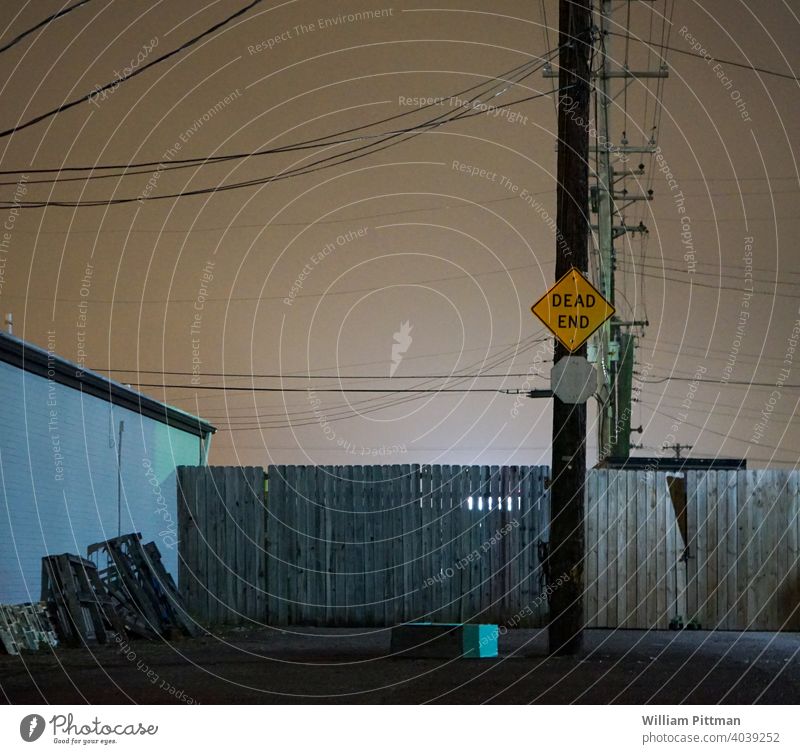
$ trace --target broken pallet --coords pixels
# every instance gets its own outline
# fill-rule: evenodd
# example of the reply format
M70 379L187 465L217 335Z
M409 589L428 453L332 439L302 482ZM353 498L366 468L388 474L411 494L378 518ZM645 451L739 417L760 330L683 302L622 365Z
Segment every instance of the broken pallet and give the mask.
M105 558L105 564L99 567L98 573L119 612L123 617L128 632L148 639L157 635L167 638L178 632L194 637L201 634L199 627L186 611L173 579L163 566L160 553L154 542L142 544L140 533L123 535L89 546L87 553L98 560Z

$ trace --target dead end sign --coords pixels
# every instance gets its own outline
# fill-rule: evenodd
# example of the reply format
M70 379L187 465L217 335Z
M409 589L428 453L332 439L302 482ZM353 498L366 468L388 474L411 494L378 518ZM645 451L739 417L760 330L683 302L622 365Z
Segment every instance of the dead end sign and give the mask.
M577 350L602 324L614 314L615 309L577 268L573 267L560 279L530 309L570 352Z

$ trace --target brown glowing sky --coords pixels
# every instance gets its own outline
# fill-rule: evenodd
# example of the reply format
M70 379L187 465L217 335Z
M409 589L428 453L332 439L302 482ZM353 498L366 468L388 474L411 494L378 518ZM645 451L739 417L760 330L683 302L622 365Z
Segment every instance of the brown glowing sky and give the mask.
M338 387L337 375L375 375L359 387L416 387L419 375L457 372L523 373L548 356L543 330L528 309L552 281L555 240L543 213L555 216L555 110L552 96L513 106L511 116L483 116L452 123L365 158L301 177L213 195L94 208L23 209L15 219L0 292L2 312L13 312L16 334L43 346L54 330L58 353L77 360L79 302L85 300L87 367L192 372L193 341L204 372L330 374L317 387ZM94 104L84 104L1 141L3 170L158 160L184 134L178 158L244 152L310 139L411 110L404 98L445 96L479 83L543 54L556 43L557 2L446 0L436 3L296 2L265 2L210 39L131 80ZM651 231L644 256L638 237L619 243L618 308L624 318L651 321L637 351L638 371L651 362L648 379L692 375L702 366L708 379L720 379L734 343L743 293L745 237L752 236L755 294L731 381L776 383L798 312L798 175L795 152L800 124L798 82L723 64L752 119L747 122L707 61L668 52L670 76L664 83L658 142L685 195L698 268L687 273L679 219L669 188L654 168L628 190L638 194L651 178L656 200L630 207L628 225L644 221ZM398 396L387 395L319 393L318 407L306 394L200 391L146 387L145 392L208 418L219 427L212 449L213 463L549 462L550 415L547 401L525 401L515 417L513 397L488 393ZM166 52L244 5L244 0L146 2L93 0L1 55L3 130L113 79L153 39L152 57ZM800 0L676 0L669 45L689 51L684 26L715 58L742 61L785 73L800 70ZM703 384L675 437L702 455L748 456L754 464L795 463L800 437L794 417L800 390L783 387L760 443L748 443L773 388ZM330 150L265 156L201 168L56 185L27 183L23 200L82 200L164 194L267 176L330 154ZM646 383L633 413L644 446L659 447L688 392L687 381ZM631 145L649 139L654 122L656 80L635 82L615 100L613 140L625 130ZM630 27L639 37L661 40L665 0L633 4ZM8 3L1 10L4 41L64 5L36 1L10 19ZM496 99L501 102L551 90L554 81L537 72ZM390 382L393 335L407 321L412 341ZM382 8L384 17L319 28L318 19ZM190 375L132 374L115 375L133 383L191 383ZM520 388L522 377L492 377L447 385ZM279 380L204 376L201 384L280 385ZM190 330L205 269L212 269L198 334ZM438 106L366 131L409 126L446 110ZM632 41L628 51L630 68L654 67L646 46ZM291 307L283 302L306 264L311 269ZM13 201L16 176L6 175L2 200ZM800 385L800 354L785 382ZM470 177L453 163L477 166L486 176ZM611 54L622 61L625 40L613 38ZM547 387L545 360L532 387ZM538 210L519 197L524 189L542 204ZM305 380L284 380L284 386L306 388ZM280 36L270 50L253 47ZM202 120L226 96L230 102ZM88 264L92 282L81 292ZM327 243L334 250L314 262Z

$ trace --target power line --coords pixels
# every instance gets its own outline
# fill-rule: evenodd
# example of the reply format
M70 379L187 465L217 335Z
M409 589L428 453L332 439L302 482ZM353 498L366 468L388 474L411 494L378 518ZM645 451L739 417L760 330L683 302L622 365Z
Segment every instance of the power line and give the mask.
M249 4L241 8L221 21L188 40L176 48L145 64L133 69L128 73L118 77L112 81L94 89L87 94L63 104L51 110L34 117L16 126L0 131L0 138L14 134L90 100L94 96L109 89L114 88L151 68L191 47L204 38L230 23L234 19L244 14L264 0L253 0Z
M413 379L425 380L442 379L450 379L454 377L460 377L473 379L487 378L528 377L529 373L483 373L465 374L457 373L445 374L405 375L389 376L385 374L379 375L344 375L340 374L322 375L308 373L304 374L213 372L202 372L199 376L196 372L113 368L115 369L96 369L92 371L102 371L112 373L156 374L175 376L189 376L216 377L236 379L276 379L339 380L389 380L393 381Z
M132 201L164 199L218 192L257 185L316 172L321 169L347 163L362 156L376 153L393 144L366 151L370 145L366 145L319 159L302 167L284 171L274 175L252 180L167 195L143 196L132 198L70 202L50 200L46 202L14 202L8 206L31 208L38 208L48 206L103 206L128 203ZM413 127L362 138L379 138L378 145L390 141L400 134L410 134L404 139L397 140L396 144L414 137L420 129L430 130L446 123L483 114L492 110L486 108L471 112L459 112L470 106L474 108L479 96L492 98L505 92L509 87L493 94L492 90L498 86L494 83L467 101L436 118L432 118ZM524 69L532 65L531 60L510 70L507 74L519 76L517 79L504 79L502 83L517 84L537 71L548 60L545 56L535 67L523 73ZM503 105L505 107L538 98L546 93L525 97ZM461 93L469 92L485 85L481 83L468 88ZM387 122L406 113L387 118L377 122ZM340 159L360 152L364 153L345 159ZM189 166L199 166L204 163L194 163ZM550 51L544 54L549 57L554 53ZM341 132L346 133L363 127ZM226 155L219 160L228 159ZM428 105L418 109L427 109ZM278 148L286 150L290 147Z
M90 0L79 0L79 1L49 16L30 28L22 32L0 48L0 53L4 52L21 41L26 37L41 28L76 9L92 1Z
M463 392L509 392L492 389L481 389L477 388L458 390L452 388L448 389L439 389L433 388L423 389L419 388L390 390L336 389L283 388L249 388L245 387L227 388L219 385L208 388L214 391L222 391L275 392L308 392L312 390L316 392L369 392L392 393L414 393ZM542 340L532 338L524 347L520 348L523 344L519 343L512 345L514 353L510 355L514 357L528 350ZM175 387L187 389L197 388L200 386L159 384L131 383L143 387L155 387L168 388ZM493 358L493 363L488 364L490 368L496 366L506 360L511 356L500 357L500 355ZM456 377L462 382L469 379L458 374ZM352 410L355 404L343 404L342 406ZM380 405L376 410L390 406L395 404ZM413 396L404 400L414 400ZM369 399L360 403L369 403ZM330 410L336 410L336 406Z
M434 120L427 123L400 130L380 140L376 148L366 151L367 147L361 147L317 160L303 167L250 180L166 194L109 199L78 201L56 201L52 200L11 203L7 202L0 204L0 208L38 209L52 207L75 208L113 206L143 201L153 201L165 199L176 199L218 193L257 186L306 175L328 168L345 164L362 157L377 153L446 124L452 122L485 114L489 110L479 110L475 112L468 112L442 120ZM502 104L506 107L548 96L553 91L547 91ZM395 142L383 144L404 133L406 137Z
M345 388L274 388L203 386L152 383L131 383L139 387L145 387L171 389L212 390L219 390L227 392L234 391L287 393L295 392L312 393L349 393L414 394L418 396L423 394L436 395L445 393L456 394L491 393L497 395L515 395L511 390L480 388L434 388L424 389L420 388L387 390L356 388L351 389ZM318 423L318 420L298 424L290 421L288 425L280 426L265 426L261 424L255 426L227 424L229 429L274 429L308 425ZM331 417L323 413L326 420L335 419L339 420L359 416L389 407L397 404L389 404L366 411L351 412L351 416Z
M464 204L447 204L345 217L340 219L281 221L265 223L233 223L228 225L208 226L200 226L189 228L114 228L102 227L91 229L79 229L69 228L31 231L15 228L15 234L21 233L38 236L47 235L119 233L185 234L207 232L222 230L227 231L253 228L266 229L276 227L301 227L345 224L370 219L444 210L461 210L473 207L521 200L519 194L509 196L483 199L476 201L462 200ZM742 216L729 218L721 217L704 219L694 218L692 222L716 223L731 222L746 219ZM800 220L799 216L747 217L747 221ZM719 270L720 264L697 262L697 266L704 266ZM554 188L542 191L532 192L532 196L554 193ZM770 273L777 272L773 269L753 266L754 270ZM800 275L800 271L782 270L781 275ZM653 219L668 222L675 218L653 216Z
M677 368L670 369L670 374L676 377L682 377L694 379L694 375L698 372L693 373L685 371L681 371ZM754 385L753 390L765 390L771 387L775 387L778 385L774 384L760 387ZM759 368L760 364L746 363L745 361L745 366L750 366L755 367L755 371ZM772 368L779 366L776 364L765 364L764 366L774 367ZM730 380L726 379L721 381L725 384L729 384ZM755 373L752 373L751 379L755 379ZM776 361L783 361L780 359L776 359Z
M628 271L629 273L660 280L667 282L672 282L690 286L710 289L719 291L723 290L737 292L748 292L754 295L769 295L773 296L793 299L797 299L797 294L785 293L778 291L748 291L742 288L735 288L723 285L716 285L695 281L691 278L685 280L665 275L658 275L642 271L636 271L622 264L623 271Z
M347 421L357 418L361 418L408 403L420 400L424 396L419 393L383 403L376 403L377 399L371 399L368 407L348 410L332 415L330 411L339 409L324 410L322 409L296 413L297 418L282 413L273 415L260 413L249 416L234 416L229 418L239 421L222 421L212 418L217 427L224 427L230 430L251 430L255 429L264 430L293 429L320 424L320 419L327 421ZM265 416L288 417L286 422L269 422L255 421ZM523 393L504 392L500 391L499 394L510 395L519 395ZM304 413L310 416L302 417L300 413Z
M730 404L714 401L706 401L693 397L692 406L696 404L712 407L714 409L721 407L736 410L736 414L714 410L713 416L723 416L741 421L750 420L761 417L761 412L755 405L745 409L744 404ZM686 407L680 403L674 403L681 400L680 396L667 395L648 391L648 395L659 404L671 409L678 410ZM796 415L772 410L771 416L789 421ZM633 402L644 403L641 398Z
M367 415L403 404L420 400L422 395L409 395L397 399L378 403L380 399L372 398L337 405L326 409L324 415L327 420L346 420ZM480 364L493 368L530 350L538 343L550 339L530 338L527 343L519 342L511 345L489 360L476 361L464 367L463 372ZM307 426L319 423L319 412L312 410L306 410L299 412L283 412L278 416L286 416L290 414L294 416L313 415L314 419L289 419L288 423L280 423L274 422L268 425L261 423L256 428L263 429L280 429ZM259 418L271 415L267 414L256 414L253 418ZM238 424L236 426L246 428L252 425ZM346 409L342 413L332 414L333 411L340 411ZM423 386L426 382L420 382L417 386ZM249 417L238 417L246 420ZM462 379L455 383L466 381Z
M742 276L738 276L725 273L722 273L722 268L717 268L719 273L698 271L690 272L685 268L683 269L664 265L645 263L633 263L624 258L619 260L620 264L625 266L631 273L635 272L640 268L652 269L662 271L680 273L690 275L692 280L695 276L701 276L734 280L741 283L743 279L744 270L742 270ZM781 285L796 286L800 285L800 281L794 281L779 279L785 273L777 271L773 271L780 277L776 280L769 280L753 277L749 278L752 282L763 283L769 285ZM744 292L748 289L741 288ZM732 288L730 290L740 290Z
M167 194L105 199L75 201L71 202L55 200L19 202L0 202L0 209L34 209L50 207L76 208L110 206L135 202L182 198L247 188L311 174L327 168L345 164L362 157L377 153L446 124L486 114L491 110L479 110L439 119L432 119L422 124L352 140L379 139L376 148L368 151L370 144L319 159L304 166L250 180ZM800 192L799 188L765 191L757 190L705 193L683 193L686 198L704 198L754 196L771 197L780 194L795 194ZM559 90L555 89L520 98L503 104L503 108L539 99ZM188 167L199 167L207 163L216 164L213 160L207 160ZM386 143L399 136L406 136L392 143ZM466 103L461 107L467 107L471 103ZM16 185L7 183L3 185Z
M165 383L142 383L132 382L131 384L139 387L173 389L185 389L197 391L208 390L259 392L274 392L278 393L299 392L305 393L312 392L339 393L375 393L386 394L419 393L507 393L506 390L491 388L401 388L394 389L370 388L295 388L250 386L246 387L237 386L169 384Z
M783 276L784 275L800 275L800 271L788 270L778 270L773 268L761 267L753 264L751 268L754 272L761 272ZM699 272L696 274L712 275L722 271L723 267L723 261L719 259L718 263L698 261L695 263L697 267L707 267L711 269L711 272ZM738 267L725 263L724 269L731 270L735 270L743 274L745 268ZM672 259L661 257L664 262L670 262L679 263L681 260ZM741 276L729 273L724 273L728 276L741 280ZM686 268L676 270L683 272ZM775 282L770 280L764 282ZM693 218L692 222L697 222ZM660 220L665 218L656 218Z
M780 384L765 382L714 379L710 378L696 378L688 376L674 375L669 375L658 378L653 378L645 376L638 372L634 372L642 383L661 384L665 382L672 381L692 382L741 386L783 389L800 389L800 384Z
M769 197L781 194L794 194L800 192L800 187L796 187L789 189L759 190L718 191L710 191L698 193L688 193L684 192L683 195L688 198L704 198L713 199L717 197L723 197L760 196Z
M740 183L746 181L766 181L773 182L779 180L790 180L797 183L799 177L797 174L784 176L754 176L750 177L740 176L714 177L707 176L695 177L682 177L679 183L694 182L701 182L705 183L714 182L733 182Z
M491 270L425 279L419 283L408 283L414 285L470 279L476 277L499 274L507 274L511 272L533 268L540 269L542 262L551 260L544 260L540 263L511 266ZM147 304L194 303L196 298L177 299L173 298L143 299L93 299L92 304L116 305L121 304L141 306ZM319 298L343 295L351 295L376 291L375 285L367 287L348 289L338 291L299 293L295 296L295 300L303 298ZM274 300L284 300L286 295L267 295L267 296L233 297L206 297L205 303L215 302L222 303L256 302ZM37 297L9 294L3 294L7 298L16 298L28 301L36 300L49 302L70 303L80 303L83 299Z
M717 361L729 361L733 358L737 365L741 364L745 366L759 367L763 361L765 366L777 366L783 363L783 357L754 354L746 354L740 353L732 355L731 351L725 351L710 349L706 350L699 347L695 348L695 353L689 352L690 346L685 344L682 348L686 348L686 351L682 350L677 351L663 348L661 340L656 343L640 344L639 347L655 353L657 347L659 353L669 354L670 356ZM750 357L757 358L757 362L751 361ZM639 339L647 342L645 338Z
M456 450L463 452L474 452L491 450L497 452L503 452L516 451L522 453L538 450L548 450L550 445L535 445L521 444L517 446L499 446L492 443L491 445L475 446L467 446L458 444L445 448L441 446L423 446L413 445L412 452L441 453ZM310 452L323 452L327 451L341 453L342 449L334 443L327 446L317 446L313 447L308 445L280 446L272 444L247 445L234 441L232 449L239 450L284 451L288 450ZM368 446L363 445L364 450L369 450ZM367 458L367 452L362 455Z
M217 427L224 427L230 430L250 430L254 429L265 430L290 429L319 425L321 419L330 422L334 421L338 422L361 418L408 403L418 401L423 398L425 394L416 394L380 403L378 398L364 400L365 407L355 408L356 404L349 407L345 405L328 409L313 409L303 412L271 414L259 413L248 416L232 416L229 421L220 421L216 419L212 419ZM259 421L265 416L272 421ZM275 421L279 417L283 417L285 421Z
M752 215L748 212L747 214L742 214L728 217L717 215L705 218L692 218L692 224L698 223L713 224L721 228L725 223L742 222L752 223L759 222L766 222L773 223L776 221L799 221L800 217L796 215L774 215L758 216ZM671 217L659 216L654 214L649 216L653 220L667 223L672 222L675 218ZM629 222L628 225L636 225L636 222ZM642 215L642 220L647 219ZM764 197L770 194L763 194ZM640 218L637 216L636 221Z
M247 407L237 406L213 409L202 414L228 421L226 425L244 427L252 425L246 423L266 418L272 420L271 424L259 423L259 428L273 428L278 429L305 426L319 422L319 415L324 413L326 420L341 420L364 416L389 408L420 400L425 396L418 394L388 400L380 398L368 398L332 405L319 410L308 408L293 411L284 401L282 412L268 412L260 411L258 406ZM507 361L511 356L496 359L498 364ZM520 349L519 353L529 350L532 346ZM231 413L240 410L246 411L246 414ZM455 380L456 384L466 380ZM215 396L206 396L207 399Z
M699 430L705 432L721 437L727 440L733 440L752 446L753 442L752 439L747 439L726 433L717 431L705 426L698 425L686 420L681 420L646 404L646 408L655 413L674 422L678 422ZM792 452L790 451L784 451L774 446L769 446L759 443L759 446L768 448L775 451L782 452Z
M700 352L694 355L705 357L709 354L717 354L723 357L731 357L730 349L713 348L700 345L687 341L680 343L659 337L651 343L650 340L651 335L641 336L640 340L648 344L647 348L654 352L657 348L671 354L680 355L692 355L694 354L684 353L684 349ZM737 355L737 362L743 359L748 364L747 359L754 358L761 360L764 359L782 362L784 358L767 356L757 353L745 353L740 351ZM673 351L667 349L663 349L663 345L673 346L681 350ZM753 364L755 367L759 364Z
M94 180L116 177L125 177L149 173L149 170L134 170L138 168L159 168L161 172L212 165L260 156L279 154L338 145L402 133L402 130L356 136L346 139L338 138L369 128L381 125L435 107L434 103L420 106L409 110L353 127L310 139L279 146L247 152L231 153L223 155L205 155L187 158L173 159L165 166L162 160L83 166L69 166L58 168L44 168L0 171L0 175L6 175L84 172L95 173L102 170L119 170L123 172L65 178L59 176L40 180L27 181L26 185L41 183L47 184ZM496 76L488 77L488 81L512 84L518 84L534 73L552 57L555 51L549 50L535 61L528 61ZM439 99L443 101L459 98L485 85L483 81ZM452 109L450 113L457 112L464 104ZM0 185L17 185L12 181ZM526 72L532 66L537 66Z
M453 197L464 203L458 204L440 205L403 210L398 210L347 217L340 219L281 222L232 224L225 226L202 226L191 228L170 229L140 228L103 228L78 230L70 229L43 231L26 231L15 228L15 233L26 233L39 236L45 234L57 235L83 233L93 234L106 233L153 233L157 234L174 233L185 234L221 230L225 231L248 228L266 229L276 227L305 227L353 223L359 221L417 213L452 209L459 210L476 206L486 206L497 203L519 200L519 194L511 196L475 201ZM543 191L530 193L531 196L554 193L554 188Z
M692 51L669 46L666 44L657 43L647 39L637 38L637 41L655 47L659 47L680 54L706 60L711 60L728 65L783 78L794 81L800 81L798 75L793 73L789 74L745 63L712 56L707 57ZM608 31L609 34L622 37L624 35L618 32Z
M516 341L511 343L499 344L492 350L501 350L492 356L477 360L463 367L463 371L480 366L493 369L511 358L523 354L537 344L548 341L550 337L532 337L521 341ZM436 358L446 355L459 354L475 351L487 351L486 347L477 347L475 348L405 356L404 363L414 360ZM342 365L321 367L315 370L307 370L311 373L340 368L348 368L386 363L385 359L352 363ZM190 400L186 398L176 398L175 401ZM212 398L217 396L206 396Z

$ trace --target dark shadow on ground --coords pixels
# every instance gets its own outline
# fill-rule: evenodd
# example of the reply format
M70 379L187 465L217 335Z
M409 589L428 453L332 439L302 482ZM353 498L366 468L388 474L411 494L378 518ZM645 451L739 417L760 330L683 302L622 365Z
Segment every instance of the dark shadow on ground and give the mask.
M500 658L488 660L418 660L389 657L389 632L384 629L294 629L290 631L226 628L199 640L182 639L170 643L132 642L127 648L116 645L83 650L65 649L21 657L0 656L0 697L10 703L180 703L188 699L203 703L437 703L623 703L632 704L797 703L800 699L800 633L588 631L582 656L547 658L545 631L512 630L500 638Z

